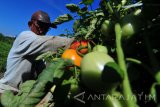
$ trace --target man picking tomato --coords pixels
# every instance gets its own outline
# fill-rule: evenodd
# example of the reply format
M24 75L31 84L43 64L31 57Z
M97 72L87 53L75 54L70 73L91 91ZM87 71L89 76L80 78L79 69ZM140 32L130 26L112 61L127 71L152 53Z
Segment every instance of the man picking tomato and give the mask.
M56 52L58 48L62 47L66 48L65 49L69 47L72 42L73 42L74 38L68 38L56 36L45 36L49 29L52 28L56 28L56 25L55 25L50 22L50 18L48 14L46 12L42 11L37 11L32 15L31 19L28 23L28 25L30 29L30 31L24 31L18 35L14 42L12 47L10 51L7 59L7 63L6 72L5 71L4 76L1 80L0 78L0 93L3 93L4 90L9 90L18 91L19 85L27 80L36 79L38 75L45 67L45 65L43 61L36 61L35 58L39 55L45 52L49 51Z

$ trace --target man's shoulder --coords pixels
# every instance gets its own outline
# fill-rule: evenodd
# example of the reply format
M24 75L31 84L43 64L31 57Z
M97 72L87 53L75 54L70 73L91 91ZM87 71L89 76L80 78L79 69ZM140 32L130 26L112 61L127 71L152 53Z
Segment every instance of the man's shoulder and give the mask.
M22 31L18 36L18 37L21 36L26 36L30 35L34 35L36 34L31 31Z
M36 36L33 32L29 31L24 31L20 33L16 38L15 42L22 43L26 41L34 41L36 38Z
M36 34L31 31L22 31L17 37L17 39L21 39L30 38L35 38L36 36Z

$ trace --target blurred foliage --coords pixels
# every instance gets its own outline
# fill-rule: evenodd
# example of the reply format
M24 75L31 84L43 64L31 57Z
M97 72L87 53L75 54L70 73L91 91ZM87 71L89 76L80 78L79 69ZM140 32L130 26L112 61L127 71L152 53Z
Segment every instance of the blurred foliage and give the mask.
M9 51L15 38L11 37L7 37L0 33L0 72L4 72L5 71L7 58Z

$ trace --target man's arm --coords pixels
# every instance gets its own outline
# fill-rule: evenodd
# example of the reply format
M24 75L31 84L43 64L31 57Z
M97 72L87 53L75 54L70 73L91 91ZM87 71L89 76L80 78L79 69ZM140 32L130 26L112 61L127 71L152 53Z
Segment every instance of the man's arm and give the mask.
M28 39L25 43L24 41L23 44L21 44L22 49L20 49L19 54L21 54L23 56L34 55L43 53L49 51L56 52L58 48L62 47L66 48L65 49L69 47L70 45L74 40L74 38L70 38L55 36L56 37L44 36L39 36L31 42L27 42L29 41ZM23 48L24 47L26 48ZM18 50L17 51L18 53Z

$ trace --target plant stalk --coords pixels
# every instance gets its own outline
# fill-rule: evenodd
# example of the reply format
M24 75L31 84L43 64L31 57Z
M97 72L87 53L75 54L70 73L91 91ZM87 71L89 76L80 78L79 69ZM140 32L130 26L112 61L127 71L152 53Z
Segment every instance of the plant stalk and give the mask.
M116 23L115 26L116 42L116 50L118 59L118 63L120 68L124 73L124 78L122 83L123 93L127 106L128 107L136 107L136 105L135 100L134 102L132 98L133 96L133 95L129 81L128 76L126 65L124 57L124 54L122 49L121 40L122 33L121 31L121 27L119 23Z
M102 0L104 4L107 9L106 10L108 9L111 14L115 13L114 12L110 4L110 3L105 0Z

